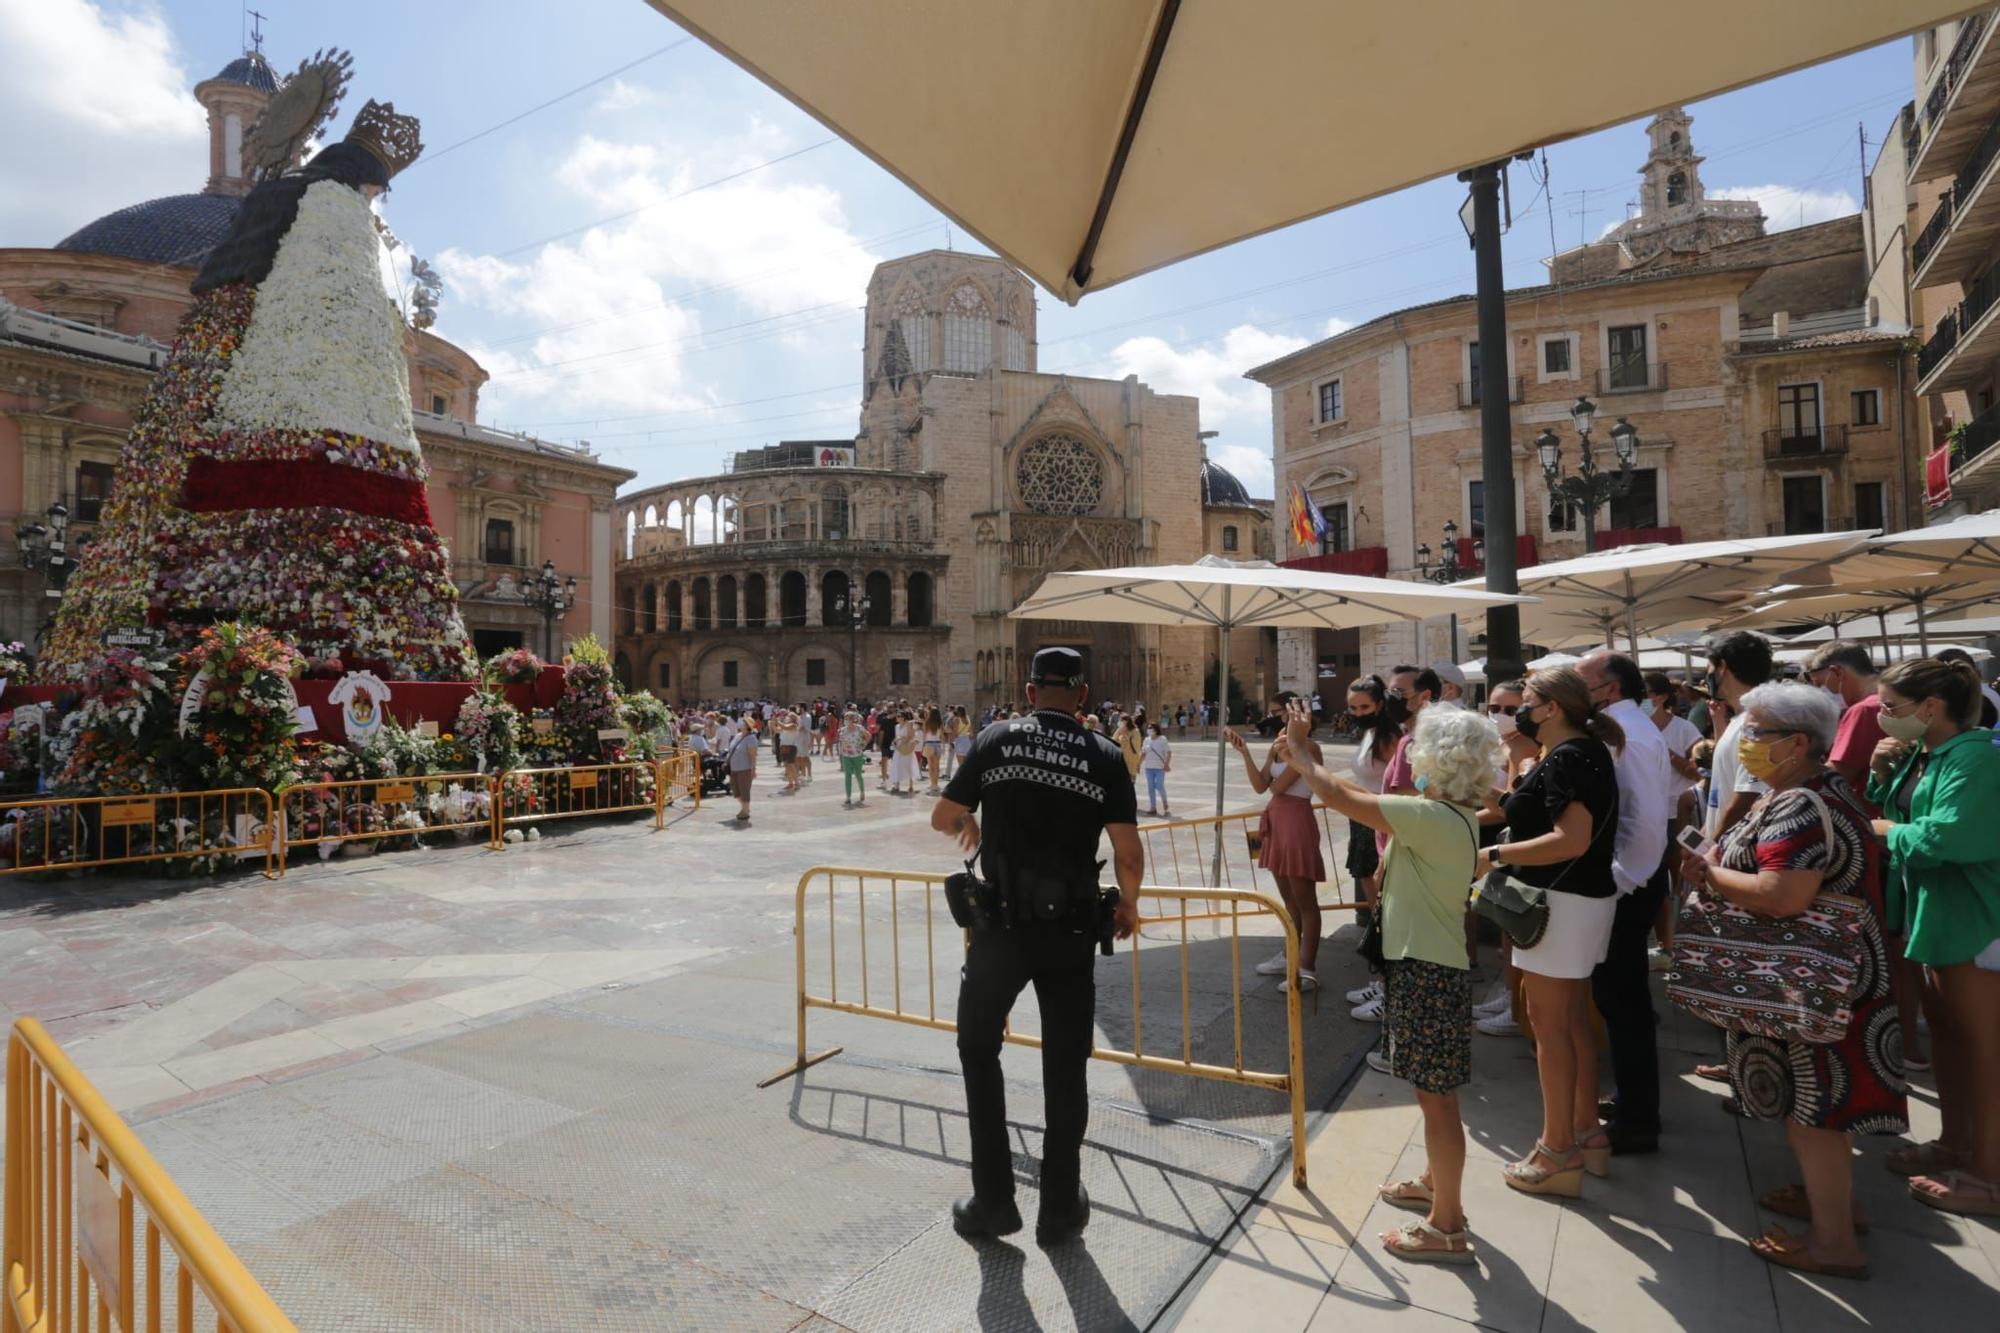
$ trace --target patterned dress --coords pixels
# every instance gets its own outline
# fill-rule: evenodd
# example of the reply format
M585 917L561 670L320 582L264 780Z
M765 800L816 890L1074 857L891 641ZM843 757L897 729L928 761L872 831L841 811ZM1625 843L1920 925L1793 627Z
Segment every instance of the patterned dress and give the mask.
M1862 897L1871 908L1851 1025L1839 1042L1817 1044L1732 1032L1726 1037L1730 1085L1744 1114L1754 1118L1791 1121L1807 1127L1873 1134L1902 1134L1909 1128L1899 1014L1892 995L1880 919L1883 909L1880 847L1872 833L1863 799L1837 774L1825 771L1800 786L1773 794L1729 834L1722 860L1724 867L1751 875L1762 870L1820 869L1826 872L1820 891ZM1819 810L1807 789L1823 797L1835 835L1830 850Z

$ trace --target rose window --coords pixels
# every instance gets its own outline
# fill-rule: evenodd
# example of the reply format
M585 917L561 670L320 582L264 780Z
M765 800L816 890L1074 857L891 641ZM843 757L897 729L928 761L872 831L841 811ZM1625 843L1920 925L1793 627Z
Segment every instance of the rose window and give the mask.
M1102 499L1104 484L1103 460L1096 450L1074 435L1059 434L1037 440L1022 451L1016 466L1016 484L1023 503L1033 512L1080 516L1097 510Z

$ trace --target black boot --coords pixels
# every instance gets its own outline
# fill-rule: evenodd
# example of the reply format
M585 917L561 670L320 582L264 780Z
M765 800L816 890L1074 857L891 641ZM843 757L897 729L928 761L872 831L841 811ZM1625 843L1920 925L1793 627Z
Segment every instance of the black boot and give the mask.
M1618 1120L1613 1120L1604 1127L1614 1156L1650 1154L1659 1151L1659 1128L1630 1126Z
M1001 1204L990 1204L973 1195L959 1200L952 1205L953 1229L959 1234L970 1238L989 1237L995 1238L1012 1234L1022 1229L1023 1221L1015 1204L1011 1201Z
M1079 1235L1086 1228L1090 1214L1090 1203L1086 1190L1079 1184L1073 1203L1068 1206L1052 1205L1045 1201L1038 1216L1036 1239L1038 1246L1052 1246Z

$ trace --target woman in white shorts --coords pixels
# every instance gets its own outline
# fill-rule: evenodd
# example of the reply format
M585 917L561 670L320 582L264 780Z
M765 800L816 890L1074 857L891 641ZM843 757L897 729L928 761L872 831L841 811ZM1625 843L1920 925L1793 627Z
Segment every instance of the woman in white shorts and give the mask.
M1529 676L1515 723L1520 733L1542 745L1542 759L1505 802L1509 840L1481 852L1481 873L1501 864L1524 882L1546 889L1551 914L1543 938L1533 947L1513 950L1513 965L1524 974L1524 993L1535 1032L1543 1105L1542 1133L1529 1157L1505 1168L1506 1183L1523 1192L1580 1196L1585 1167L1604 1175L1609 1147L1578 1148L1578 1137L1598 1136L1596 1044L1589 1018L1591 972L1605 956L1617 902L1612 870L1618 796L1612 749L1624 741L1617 723L1594 710L1587 685L1576 671L1559 667Z

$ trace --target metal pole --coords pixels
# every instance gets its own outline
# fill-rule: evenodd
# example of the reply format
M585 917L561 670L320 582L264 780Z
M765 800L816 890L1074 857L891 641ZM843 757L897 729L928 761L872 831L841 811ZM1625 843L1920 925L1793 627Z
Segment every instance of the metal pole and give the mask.
M1229 751L1225 731L1231 720L1228 715L1230 590L1226 585L1223 590L1223 614L1217 630L1219 638L1218 667L1218 704L1224 724L1218 728L1218 759L1215 786L1217 817L1224 812L1224 783ZM1217 825L1213 842L1209 887L1220 886L1222 847L1221 825Z
M1508 342L1500 235L1499 194L1501 163L1490 163L1459 174L1469 186L1473 206L1477 304L1477 330L1481 348L1481 436L1487 590L1509 594L1517 592L1516 551L1517 525L1507 369ZM1493 680L1513 679L1521 670L1520 621L1517 607L1495 607L1486 612L1488 675Z
M1454 612L1449 616L1450 628L1451 658L1454 665L1458 664L1460 653L1459 630L1458 615Z
M1926 596L1919 594L1914 598L1919 645L1920 652L1927 658L1930 654L1925 609Z

